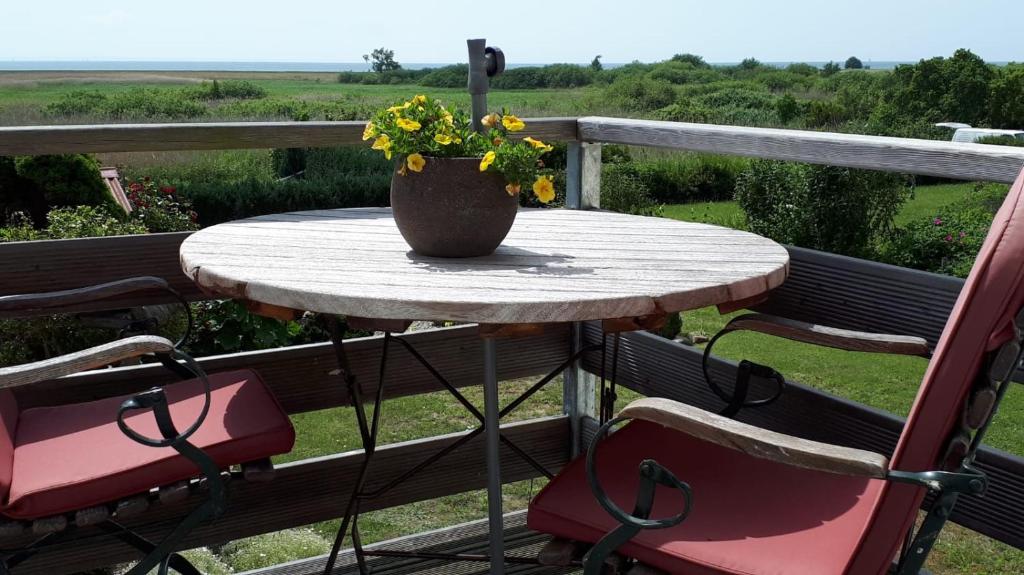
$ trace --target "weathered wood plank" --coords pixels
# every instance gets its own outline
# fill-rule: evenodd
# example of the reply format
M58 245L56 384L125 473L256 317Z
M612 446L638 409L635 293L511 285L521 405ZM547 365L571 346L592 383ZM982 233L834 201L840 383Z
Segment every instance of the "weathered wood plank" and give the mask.
M490 256L452 260L419 256L409 251L387 207L300 212L252 218L206 228L190 236L181 246L182 267L202 288L215 293L290 308L365 317L428 320L439 319L495 324L560 322L639 316L696 308L757 295L781 284L787 273L788 253L778 244L750 233L708 225L604 212L522 209L504 243Z
M579 118L579 140L666 148L832 165L963 179L1013 183L1024 164L1024 149L1002 146L808 131L596 117Z
M746 314L732 319L724 329L731 331L746 330L773 335L797 341L851 351L893 354L913 355L928 357L930 352L927 342L924 338L914 336L883 334L842 329L765 314Z
M366 550L389 550L486 555L488 550L488 521L484 519L367 545ZM374 575L487 575L490 565L485 562L452 562L436 559L411 560L406 558L372 557L366 562ZM526 528L526 510L507 513L504 518L505 551L508 556L535 558L551 537L545 534L534 532ZM325 570L326 554L302 560L246 572L239 575L321 575ZM548 566L518 564L506 566L506 573L546 575L577 573L579 569ZM334 573L357 574L356 561L351 548L340 553Z
M682 403L661 398L643 398L631 402L619 412L619 416L653 422L708 442L746 453L753 456L803 468L845 475L875 478L885 478L888 471L888 458L877 453L809 440L776 432L751 425Z
M208 545L339 517L343 511L363 457L361 450L337 455L280 465L274 481L255 483L234 480L230 485L228 511L220 520L197 527L183 542L182 548ZM364 512L482 488L486 482L482 437L477 437L452 456L443 459L377 499L367 501L361 506ZM19 566L18 574L56 575L76 573L131 560L138 556L122 544L107 538L95 540L96 531L90 527L75 532L73 541L59 544ZM569 430L565 417L552 417L505 425L501 427L510 439L524 447L545 466L557 470L567 461ZM370 487L381 486L398 476L413 463L456 440L461 433L385 446L379 449L374 457ZM158 539L198 502L199 494L193 494L181 504L155 506L144 514L125 523L147 537ZM506 447L502 452L503 481L510 482L536 477L537 472Z
M17 387L111 365L121 361L152 353L170 353L174 350L172 342L162 337L144 335L121 339L83 350L26 364L0 368L0 389Z
M345 385L336 374L337 364L330 342L201 358L199 364L209 372L246 368L256 369L289 414L352 404ZM74 403L131 393L174 381L175 377L159 364L96 371L15 389L21 408ZM413 332L400 336L408 341L456 387L478 385L483 371L481 345L476 326L455 327ZM569 326L555 324L538 336L497 340L499 379L504 380L545 374L565 361L569 353ZM385 397L392 398L443 390L431 374L424 368L400 345L391 345L389 352ZM377 388L377 373L382 345L382 336L346 340L346 348L350 364L367 398L373 397Z
M0 243L0 296L75 289L90 285L140 276L155 276L165 280L184 297L191 300L206 298L189 278L182 273L178 253L181 243L191 232L28 242ZM88 311L175 302L174 298L168 294L156 292L144 293L135 292L92 302L83 302L45 311L50 314L65 311Z
M32 155L95 152L118 152L296 147L324 147L367 144L361 139L365 121L321 122L236 122L214 123L136 124L0 127L0 155ZM519 135L532 136L542 140L567 141L576 139L576 118L537 118L525 120L528 128Z

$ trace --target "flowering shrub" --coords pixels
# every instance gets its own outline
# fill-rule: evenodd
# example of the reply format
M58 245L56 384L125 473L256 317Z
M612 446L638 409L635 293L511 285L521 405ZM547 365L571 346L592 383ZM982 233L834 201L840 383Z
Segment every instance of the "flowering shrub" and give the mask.
M127 182L127 197L133 208L132 217L140 221L148 231L153 233L183 231L198 229L197 220L197 214L191 209L191 205L188 201L178 197L176 187L167 185L158 186L154 181L147 177L140 181Z
M381 152L389 159L396 154L400 163L398 170L400 175L429 169L430 158L459 157L477 157L481 159L480 172L495 170L503 175L507 183L505 190L511 195L519 194L524 185L530 185L535 196L544 204L555 198L553 177L540 174L543 164L540 157L554 148L529 136L517 141L509 136L526 128L524 121L505 111L501 114L493 113L483 118L484 132L478 133L473 131L468 117L458 109L448 110L436 99L419 94L408 101L397 104L377 113L365 127L363 140L373 140L372 148Z
M960 277L967 276L986 236L994 216L1006 194L1006 187L1001 185L980 186L967 197L942 208L936 215L913 221L896 231L880 248L882 260L892 264Z

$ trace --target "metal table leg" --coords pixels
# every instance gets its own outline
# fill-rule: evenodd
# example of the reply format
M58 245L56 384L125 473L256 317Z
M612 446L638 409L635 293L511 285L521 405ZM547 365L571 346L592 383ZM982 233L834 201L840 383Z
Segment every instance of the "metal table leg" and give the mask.
M502 498L502 485L500 471L500 425L497 371L496 342L494 338L483 338L485 423L485 438L488 496L488 505L491 575L504 575L504 552Z

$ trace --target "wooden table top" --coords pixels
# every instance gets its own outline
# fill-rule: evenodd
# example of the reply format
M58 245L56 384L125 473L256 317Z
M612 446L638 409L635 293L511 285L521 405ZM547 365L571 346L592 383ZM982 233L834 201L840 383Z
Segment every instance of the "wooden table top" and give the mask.
M692 309L754 297L781 284L788 273L788 252L779 244L751 233L703 224L606 212L523 208L504 243L490 256L461 259L432 258L414 254L400 236L389 208L361 208L275 214L216 225L192 234L181 246L182 270L201 286L221 295L300 310L383 319L446 320L499 324L560 322L633 317Z

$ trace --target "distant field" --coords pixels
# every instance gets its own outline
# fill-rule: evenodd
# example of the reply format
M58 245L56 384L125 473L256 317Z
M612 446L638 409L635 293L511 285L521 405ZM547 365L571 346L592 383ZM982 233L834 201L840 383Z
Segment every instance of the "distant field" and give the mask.
M65 123L64 119L48 117L43 111L45 106L75 91L95 91L108 95L136 88L171 90L211 80L248 80L267 90L267 99L308 100L327 100L374 107L408 98L417 93L425 93L468 108L470 99L465 89L428 88L412 85L366 85L337 83L335 74L319 73L185 72L0 72L0 125L34 125L52 123ZM495 109L506 107L518 115L529 117L606 113L611 112L603 102L598 88L587 87L575 89L493 90L489 95L490 106ZM198 120L203 121L220 120L215 110Z

